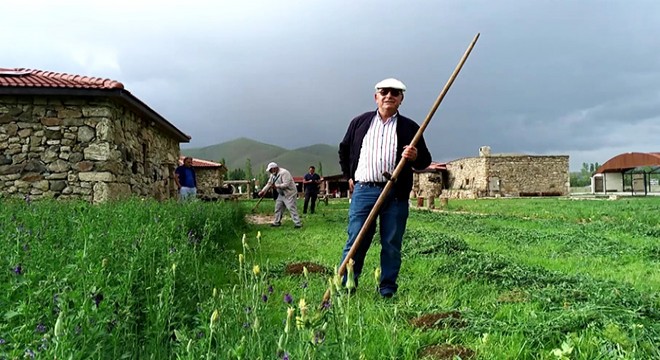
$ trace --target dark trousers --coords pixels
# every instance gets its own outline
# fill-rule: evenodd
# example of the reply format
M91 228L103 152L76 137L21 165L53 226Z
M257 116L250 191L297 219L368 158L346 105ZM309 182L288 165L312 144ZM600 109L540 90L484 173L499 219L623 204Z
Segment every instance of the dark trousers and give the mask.
M315 205L317 198L318 194L316 193L310 192L306 192L305 195L303 211L303 214L307 214L308 204L311 199L311 203L310 212L313 214L315 211Z

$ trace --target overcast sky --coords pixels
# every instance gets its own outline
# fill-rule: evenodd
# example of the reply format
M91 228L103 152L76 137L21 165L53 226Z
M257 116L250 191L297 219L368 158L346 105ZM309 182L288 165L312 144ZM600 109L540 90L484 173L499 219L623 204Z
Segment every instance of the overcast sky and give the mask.
M245 137L291 149L319 143L338 145L350 120L359 113L375 109L373 84L387 77L397 77L409 87L399 112L421 123L474 35L482 33L475 49L427 129L425 138L436 162L477 155L480 146L491 145L492 152L570 155L572 171L580 168L582 162L604 162L613 156L626 151L660 152L660 1L654 0L534 0L442 0L408 1L311 0L117 1L20 0L0 4L0 68L21 67L109 78L122 82L128 90L183 131L192 136L191 147L200 147Z

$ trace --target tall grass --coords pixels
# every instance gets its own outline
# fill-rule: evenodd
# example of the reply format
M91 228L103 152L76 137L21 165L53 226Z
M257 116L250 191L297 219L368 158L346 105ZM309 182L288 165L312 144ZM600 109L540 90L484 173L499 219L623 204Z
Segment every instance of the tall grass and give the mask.
M331 269L338 265L346 235L347 202L339 201L318 205L316 214L303 217L304 228L296 230L288 219L280 228L245 223L244 216L254 203L159 203L139 200L96 206L81 203L0 201L0 358L38 357L42 358L259 359L417 359L427 346L441 344L470 348L478 359L660 359L660 302L658 277L652 272L660 260L657 240L658 218L647 213L660 205L660 200L589 201L504 199L500 201L450 201L447 212L412 211L404 243L400 290L393 299L382 299L375 290L374 270L378 267L378 237L370 250L356 295L348 296L331 274L285 275L286 264L311 261ZM411 320L422 315L449 312L460 314L461 320L424 329L413 326ZM333 289L332 301L320 312L322 294L329 288ZM270 216L270 202L262 202L261 215Z
M0 258L2 262L0 301L0 357L14 358L42 353L64 358L136 358L148 354L152 358L167 358L171 353L173 329L193 323L199 305L214 287L226 283L230 270L218 257L218 252L245 230L244 213L241 207L223 204L193 204L159 203L139 200L96 206L83 203L41 202L35 203L3 200L0 209ZM55 337L54 328L59 318L61 331Z

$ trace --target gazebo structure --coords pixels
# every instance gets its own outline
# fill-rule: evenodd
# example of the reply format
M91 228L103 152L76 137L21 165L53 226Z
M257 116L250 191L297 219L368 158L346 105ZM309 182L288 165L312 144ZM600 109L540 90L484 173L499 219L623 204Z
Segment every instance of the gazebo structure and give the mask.
M660 174L660 152L640 153L642 152L632 152L618 155L610 159L597 169L591 180L592 193L597 194L605 194L615 192L629 192L633 195L648 195L652 190L652 186L657 179L652 180L652 174Z

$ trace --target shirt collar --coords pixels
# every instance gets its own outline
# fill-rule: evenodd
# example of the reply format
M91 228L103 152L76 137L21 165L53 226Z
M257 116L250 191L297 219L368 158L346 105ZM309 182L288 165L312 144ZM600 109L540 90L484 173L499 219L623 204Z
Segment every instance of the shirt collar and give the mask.
M398 111L391 117L385 120L387 121L383 122L381 121L383 120L380 116L380 114L378 110L376 110L376 114L375 119L376 120L384 124L388 124L389 123L397 120L398 116Z

